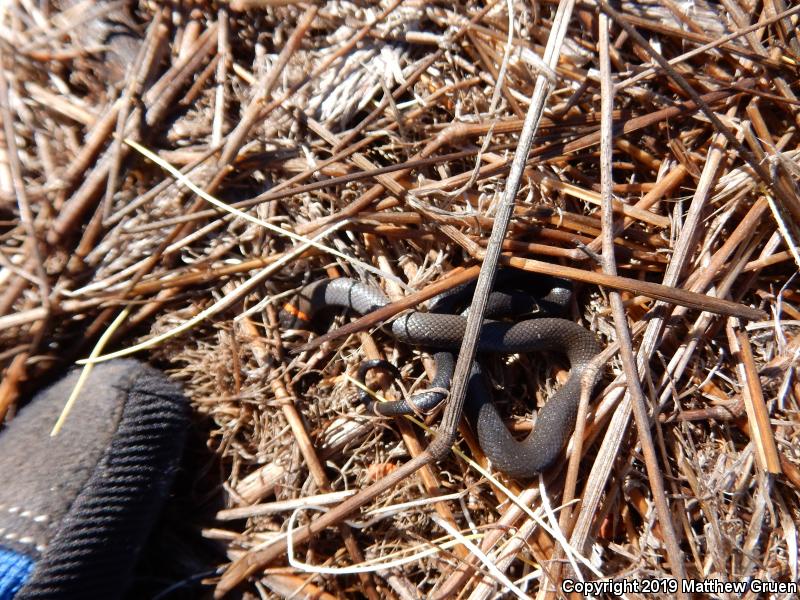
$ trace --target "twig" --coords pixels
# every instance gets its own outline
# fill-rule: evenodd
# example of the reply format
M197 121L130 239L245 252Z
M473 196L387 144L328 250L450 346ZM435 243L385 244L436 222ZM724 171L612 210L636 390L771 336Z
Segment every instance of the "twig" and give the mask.
M610 292L609 297L614 317L615 328L627 384L638 433L638 437L644 456L653 500L664 537L673 576L683 582L686 578L683 554L679 546L655 449L650 432L650 425L645 395L642 389L625 310L621 296L616 292ZM602 13L599 17L601 88L601 189L603 197L603 271L610 275L616 275L613 238L614 230L612 203L612 129L611 114L614 96L609 57L609 20ZM676 597L687 598L683 589L679 589Z
M743 391L744 403L750 427L750 434L755 445L760 467L769 473L776 474L782 473L781 466L773 433L770 426L769 413L764 398L750 343L747 334L735 318L730 318L726 326L726 331L731 349L737 356L739 360L737 371Z

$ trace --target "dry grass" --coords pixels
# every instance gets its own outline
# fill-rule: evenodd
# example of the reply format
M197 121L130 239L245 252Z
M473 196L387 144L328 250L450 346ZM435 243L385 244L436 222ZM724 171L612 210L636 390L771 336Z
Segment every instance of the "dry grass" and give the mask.
M223 586L254 597L493 597L500 592L552 598L564 578L659 578L684 573L691 579L798 581L800 344L797 273L800 262L800 102L797 89L800 11L779 0L684 4L655 0L618 7L631 31L590 3L575 6L555 74L540 63L557 3L508 3L342 2L268 2L181 6L144 2L134 7L129 36L105 37L127 20L117 4L65 1L62 7L17 1L0 8L0 121L0 356L5 370L0 391L0 419L13 416L18 398L69 364L88 355L124 308L131 311L108 338L107 352L135 347L185 384L208 455L193 456L180 497L182 530L201 532L217 556L173 556L186 578L234 562L251 575L229 570ZM503 248L505 263L541 272L552 268L577 282L573 318L595 331L609 347L607 368L589 410L575 486L566 481L567 460L533 483L492 479L466 425L460 453L419 471L342 523L273 560L261 560L270 543L421 453L431 438L418 420L379 420L356 405L352 376L362 359L383 356L402 366L405 388L424 387L431 362L373 326L293 354L311 334L279 329L276 316L285 298L304 284L326 276L349 276L381 285L392 299L428 294L441 279L477 264L493 222L536 77L541 73L554 80ZM554 370L532 356L494 362L496 400L520 408L519 398L545 399ZM613 194L614 272L601 268L602 228L610 223ZM635 354L645 366L641 397L624 383ZM604 51L599 26L607 23L611 34ZM601 129L601 98L611 101ZM670 68L653 60L653 50L673 63ZM630 329L633 353L623 343Z

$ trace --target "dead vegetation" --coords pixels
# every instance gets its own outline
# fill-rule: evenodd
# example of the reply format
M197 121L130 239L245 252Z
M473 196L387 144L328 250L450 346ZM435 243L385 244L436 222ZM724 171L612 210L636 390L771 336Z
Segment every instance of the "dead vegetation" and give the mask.
M269 2L178 5L142 2L127 17L119 3L65 1L63 6L10 1L2 10L0 93L0 336L4 373L0 393L0 417L11 418L21 395L78 358L136 347L183 382L219 470L197 463L197 480L213 477L224 507L207 519L211 496L190 495L197 505L183 517L219 551L217 590L266 597L493 597L499 594L557 597L565 578L646 580L682 576L697 580L797 582L800 509L798 342L800 107L798 96L798 8L780 0L677 3L653 0L601 10L594 2L574 6L554 71L541 60L552 31L557 2ZM576 283L572 317L597 333L608 347L604 379L594 392L578 455L572 446L563 463L531 483L488 477L485 459L463 423L458 452L405 478L351 515L293 548L291 565L273 543L421 454L431 439L420 419L376 419L355 403L352 376L363 358L385 357L402 367L405 389L424 389L431 366L427 353L399 345L376 325L478 271L538 76L553 85L525 168L501 262L531 271L558 273ZM316 336L278 328L277 311L294 289L324 276L350 276L379 285L399 304L348 329L349 317L337 317L326 342L292 352ZM493 360L496 401L521 411L525 397L543 403L558 365L534 356ZM645 367L641 386L625 386L635 355Z

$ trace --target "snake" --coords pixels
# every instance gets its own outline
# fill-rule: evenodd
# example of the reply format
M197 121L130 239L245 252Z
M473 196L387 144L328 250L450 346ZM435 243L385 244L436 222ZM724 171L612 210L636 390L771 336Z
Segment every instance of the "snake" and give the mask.
M480 447L495 468L513 478L527 479L548 468L556 461L573 431L580 398L582 379L591 361L602 349L593 332L565 318L544 316L511 322L496 320L501 317L552 313L563 310L572 295L567 283L557 278L537 276L533 282L526 272L512 269L504 269L498 272L494 290L490 295L477 346L478 355L489 353L512 354L535 352L554 352L566 356L571 368L568 378L539 411L535 427L523 440L516 440L506 426L492 398L490 389L477 360L473 363L469 377L465 413L477 436ZM399 342L433 351L436 370L430 389L406 399L378 403L363 393L361 398L372 412L385 417L434 410L446 397L451 383L455 363L454 352L458 352L465 333L466 313L454 314L455 310L470 299L475 287L474 281L457 287L432 300L429 310L408 312L393 320L388 327L389 333ZM312 320L324 309L335 307L352 310L360 315L366 315L389 304L389 299L380 288L349 278L319 279L304 286L292 300L285 304L279 315L279 324L286 329L311 329ZM358 375L362 380L369 369L388 364L384 361L364 361ZM591 370L592 387L599 377L599 371Z

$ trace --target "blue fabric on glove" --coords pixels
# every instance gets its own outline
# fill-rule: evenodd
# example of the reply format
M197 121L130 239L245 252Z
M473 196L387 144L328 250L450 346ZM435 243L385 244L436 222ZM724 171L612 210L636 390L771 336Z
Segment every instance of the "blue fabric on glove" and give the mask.
M11 600L26 581L34 566L32 559L25 555L2 548L0 548L0 600Z

